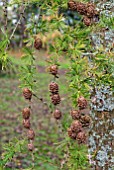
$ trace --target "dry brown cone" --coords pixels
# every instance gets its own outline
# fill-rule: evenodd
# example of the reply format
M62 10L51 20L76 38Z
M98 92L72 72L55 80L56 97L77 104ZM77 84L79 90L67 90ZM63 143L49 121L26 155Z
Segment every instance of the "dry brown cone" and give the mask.
M72 117L72 119L77 120L79 120L81 116L81 112L78 110L72 110L70 113Z
M61 111L58 109L56 109L53 113L54 118L58 120L59 119L61 119L62 115Z
M81 15L85 15L87 13L86 10L86 4L79 2L77 4L77 13L78 11Z
M95 17L93 16L98 15L98 13L94 4L92 3L87 3L86 8L86 12L87 10L86 16L88 16L90 18Z
M52 81L49 85L49 91L54 94L57 94L59 89L59 87L57 83L53 82Z
M56 76L58 73L58 66L57 65L54 65L50 66L49 70L52 75Z
M34 42L34 47L38 50L40 50L42 47L42 41L37 35Z
M73 133L74 131L76 134L80 132L81 130L82 132L82 123L81 125L80 121L76 120L73 122L72 121L71 127L70 127Z
M24 88L23 91L23 96L26 98L24 99L31 100L32 97L32 93L28 88Z
M28 139L33 140L34 140L35 136L34 130L30 129L29 130L27 134L28 138Z
M78 106L80 110L87 108L87 100L82 96L81 95L78 99Z
M30 115L30 109L28 108L24 108L22 112L23 118L25 119L29 119Z
M85 116L81 116L80 122L82 123L82 127L88 127L90 125L91 119L89 115L83 115Z
M54 105L56 105L60 103L61 99L59 94L53 94L55 95L51 95L51 100Z
M86 16L84 16L83 19L83 23L87 26L91 26L92 24L91 18L89 18Z
M29 151L33 151L34 150L34 146L33 143L29 143L31 144L28 144L28 149Z
M76 139L78 142L78 144L85 144L87 139L86 135L84 131L82 131L78 133Z
M77 10L77 3L75 1L71 0L69 0L68 4L68 8L73 11Z
M28 129L30 129L31 124L30 123L30 119L24 119L23 122L23 126Z
M67 131L70 138L75 139L76 139L76 133L72 132L71 128L70 127Z

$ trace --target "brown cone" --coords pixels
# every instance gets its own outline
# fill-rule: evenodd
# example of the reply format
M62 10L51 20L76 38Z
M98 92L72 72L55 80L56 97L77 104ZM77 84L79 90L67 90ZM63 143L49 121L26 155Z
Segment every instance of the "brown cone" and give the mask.
M42 47L42 40L36 36L34 43L34 47L38 50L40 50Z
M87 100L82 96L81 95L78 99L78 106L80 110L85 109L87 106Z
M67 132L68 132L69 137L73 139L76 139L76 133L72 132L71 128L69 128Z
M60 95L58 94L53 94L55 95L51 95L51 100L54 105L56 105L60 103L61 99L60 100Z
M91 18L98 14L95 8L96 8L94 4L92 3L87 3L86 7L86 11L87 11L86 15Z
M91 19L86 16L83 17L83 22L86 26L90 26L92 24Z
M23 122L23 126L28 129L30 129L31 124L30 123L30 119L24 119Z
M68 8L73 11L77 10L77 3L75 1L71 0L68 2Z
M77 140L79 144L85 144L87 139L86 140L86 135L84 131L82 131L78 133L76 139Z
M28 143L28 149L29 151L33 151L34 150L34 146L31 142L29 145Z
M80 122L82 123L82 127L88 127L90 124L91 119L90 116L86 115L85 116L81 116Z
M49 86L49 91L54 94L57 94L59 89L59 87L57 83L53 82L51 82Z
M82 123L81 125L80 121L76 120L77 121L72 122L71 127L70 127L73 133L74 131L76 134L81 131L82 131Z
M32 97L32 93L28 88L24 88L23 91L23 96L26 98L24 99L31 100Z
M56 109L53 113L55 119L57 119L57 120L61 118L62 116L62 114L60 110L58 109Z
M49 70L51 74L56 76L58 73L58 66L57 65L54 65L50 66Z
M77 2L77 13L78 11L81 15L85 15L86 13L86 5L83 3L79 2L78 4Z
M28 138L28 139L33 140L34 140L35 136L35 134L33 130L31 129L30 129L27 134Z
M25 119L29 119L30 115L30 109L28 108L24 108L22 112L23 118Z
M79 120L81 116L81 114L79 110L72 110L70 113L72 117L72 119L77 120Z

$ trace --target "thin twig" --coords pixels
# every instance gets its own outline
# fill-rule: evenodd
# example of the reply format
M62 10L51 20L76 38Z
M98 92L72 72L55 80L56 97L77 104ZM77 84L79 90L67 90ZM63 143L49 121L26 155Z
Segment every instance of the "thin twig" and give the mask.
M35 94L32 95L37 98L39 100L45 105L48 107L47 101L46 103L43 98L39 97Z
M33 151L31 154L32 160L32 166L34 169L35 163L35 159Z
M7 4L7 0L5 0L3 1L4 11L5 23L4 28L6 32L7 30L7 26L8 20L7 15L8 17Z
M20 22L23 17L23 15L22 15L24 12L26 7L25 6L18 21L9 39L10 41L14 35L15 32Z
M12 33L9 39L11 42L12 37L13 37L16 30L20 22L23 17L23 14L26 8L26 5L21 13L20 17L15 27L12 32ZM6 50L7 52L8 46L10 44L7 44L5 52Z

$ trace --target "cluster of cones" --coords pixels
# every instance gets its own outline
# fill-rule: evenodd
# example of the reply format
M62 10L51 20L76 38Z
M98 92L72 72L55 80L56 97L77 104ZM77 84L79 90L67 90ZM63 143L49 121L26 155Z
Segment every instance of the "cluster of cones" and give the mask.
M28 149L29 151L33 151L34 149L34 144L33 144L35 136L35 132L34 131L31 127L30 119L31 111L31 106L28 107L23 109L22 113L23 119L23 124L24 128L26 128L28 130L27 135L29 143L28 144ZM33 95L31 90L28 88L24 88L23 90L23 94L24 98L30 102L32 98L32 94ZM38 50L40 50L42 47L42 40L37 36L36 35L34 42L34 47Z
M70 0L68 3L68 8L73 11L76 11L82 15L84 15L83 18L83 22L86 26L90 26L91 25L95 22L94 18L97 16L98 18L98 13L96 9L95 4L91 3L89 3L75 2L74 0Z
M28 149L29 151L33 151L34 149L34 144L33 144L35 136L35 132L34 131L31 127L30 119L31 111L31 106L28 107L23 109L22 113L23 119L23 124L24 128L26 128L28 130L27 135L29 143L28 144ZM24 98L30 102L32 98L32 94L33 95L31 90L27 88L24 88L23 90L23 94ZM41 39L37 36L36 35L34 42L34 47L38 50L40 50L42 47L42 43Z
M50 94L52 104L56 106L59 104L60 104L61 100L59 93L59 88L58 84L54 81L52 81L49 85L49 90L51 94L51 96ZM52 65L53 66L50 66L49 70L51 75L52 73L53 77L54 75L56 79L58 72L58 66L56 65ZM58 120L59 119L62 117L62 114L60 110L59 109L55 109L55 111L53 113L54 118Z
M89 115L83 114L83 110L87 108L87 103L86 99L82 96L78 98L78 104L79 110L72 110L70 113L72 117L73 121L74 120L71 125L69 129L68 128L68 133L69 137L75 140L77 140L78 144L85 144L87 140L87 137L86 132L84 128L89 126L90 124L91 119L90 119Z
M34 130L31 128L30 117L31 113L31 109L30 108L32 107L26 107L28 108L24 108L22 112L23 120L23 125L25 129L26 127L27 131L27 137L29 142L28 145L28 149L29 151L33 151L34 149L34 144L33 143L35 136ZM23 91L23 95L26 100L31 101L32 96L32 92L27 88L24 88Z

